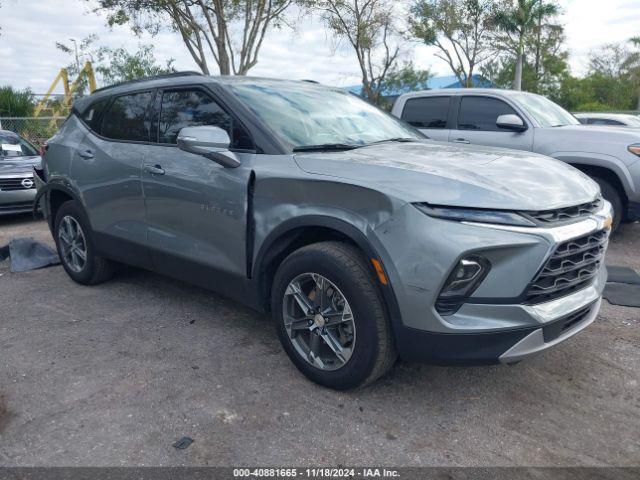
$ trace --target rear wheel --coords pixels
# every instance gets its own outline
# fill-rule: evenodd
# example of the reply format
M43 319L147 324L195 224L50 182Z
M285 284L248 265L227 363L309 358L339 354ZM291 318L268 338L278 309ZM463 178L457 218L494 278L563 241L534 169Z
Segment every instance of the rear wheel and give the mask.
M593 177L593 179L600 186L601 192L604 198L611 203L613 210L613 219L612 230L616 230L622 221L624 206L621 196L617 189L605 179L598 177Z
M75 201L67 201L61 205L56 214L54 233L57 250L63 266L69 276L78 283L86 285L94 285L105 281L112 277L114 270L113 263L96 255L88 222L83 212L77 205Z
M332 388L341 390L365 386L383 375L393 364L397 356L394 347L386 311L380 292L362 254L352 246L338 242L324 242L305 247L291 254L280 266L275 276L272 293L272 309L279 337L285 350L298 369L314 382Z

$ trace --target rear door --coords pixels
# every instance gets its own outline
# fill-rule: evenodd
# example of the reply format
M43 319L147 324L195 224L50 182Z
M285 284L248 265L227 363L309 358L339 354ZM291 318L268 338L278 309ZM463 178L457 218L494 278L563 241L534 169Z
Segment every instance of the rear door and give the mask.
M533 144L534 130L523 115L518 112L510 105L500 98L476 95L461 95L459 103L456 128L451 131L449 139L455 143L485 145L531 151ZM496 124L498 117L507 114L518 115L529 128L523 132L514 132L499 128Z
M98 103L88 109L83 115L83 121L91 130L79 144L72 165L72 175L82 193L99 249L107 251L110 256L132 264L146 266L150 264L146 249L145 209L141 177L141 170L148 148L151 121L149 117L155 91L142 91L118 96Z
M406 100L401 115L402 120L417 128L433 140L447 141L449 137L449 130L448 125L450 109L453 102L451 95L443 95L441 96L430 96L410 98Z
M151 249L155 269L180 278L188 267L191 274L190 282L199 283L198 274L218 291L224 292L233 280L246 275L246 245L245 240L248 188L252 162L255 156L253 143L246 131L229 112L225 110L209 91L197 86L191 86L174 89L167 89L159 93L155 108L157 121L153 131L157 141L151 147L143 169L143 181L146 205L146 219L148 226L148 244ZM214 161L201 156L185 152L177 148L176 141L179 131L185 126L215 125L226 130L232 140L231 149L236 152L242 163L238 168L225 168Z

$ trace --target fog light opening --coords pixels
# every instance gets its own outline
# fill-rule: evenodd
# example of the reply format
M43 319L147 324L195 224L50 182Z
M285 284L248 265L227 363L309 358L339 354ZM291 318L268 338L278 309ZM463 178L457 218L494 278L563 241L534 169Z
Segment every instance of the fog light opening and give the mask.
M436 310L442 315L453 315L476 289L487 274L491 267L488 260L479 256L469 256L461 259L448 277L438 297L436 304Z

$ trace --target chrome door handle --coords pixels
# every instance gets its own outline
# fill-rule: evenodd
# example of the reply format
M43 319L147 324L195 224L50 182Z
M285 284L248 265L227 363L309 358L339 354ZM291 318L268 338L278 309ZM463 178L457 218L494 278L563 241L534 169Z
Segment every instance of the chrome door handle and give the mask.
M466 139L462 138L458 138L452 141L453 143L470 144L470 141Z
M144 172L149 174L156 175L163 175L165 174L165 170L159 165L144 165Z
M83 151L78 152L78 155L82 158L86 159L90 159L94 158L94 155L92 151L88 149Z

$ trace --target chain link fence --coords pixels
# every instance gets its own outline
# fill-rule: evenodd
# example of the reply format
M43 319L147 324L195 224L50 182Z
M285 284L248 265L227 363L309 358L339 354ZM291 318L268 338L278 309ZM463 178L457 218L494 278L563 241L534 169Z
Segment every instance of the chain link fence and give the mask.
M49 138L55 134L66 117L0 117L0 130L6 130L15 132L35 145L39 147Z

